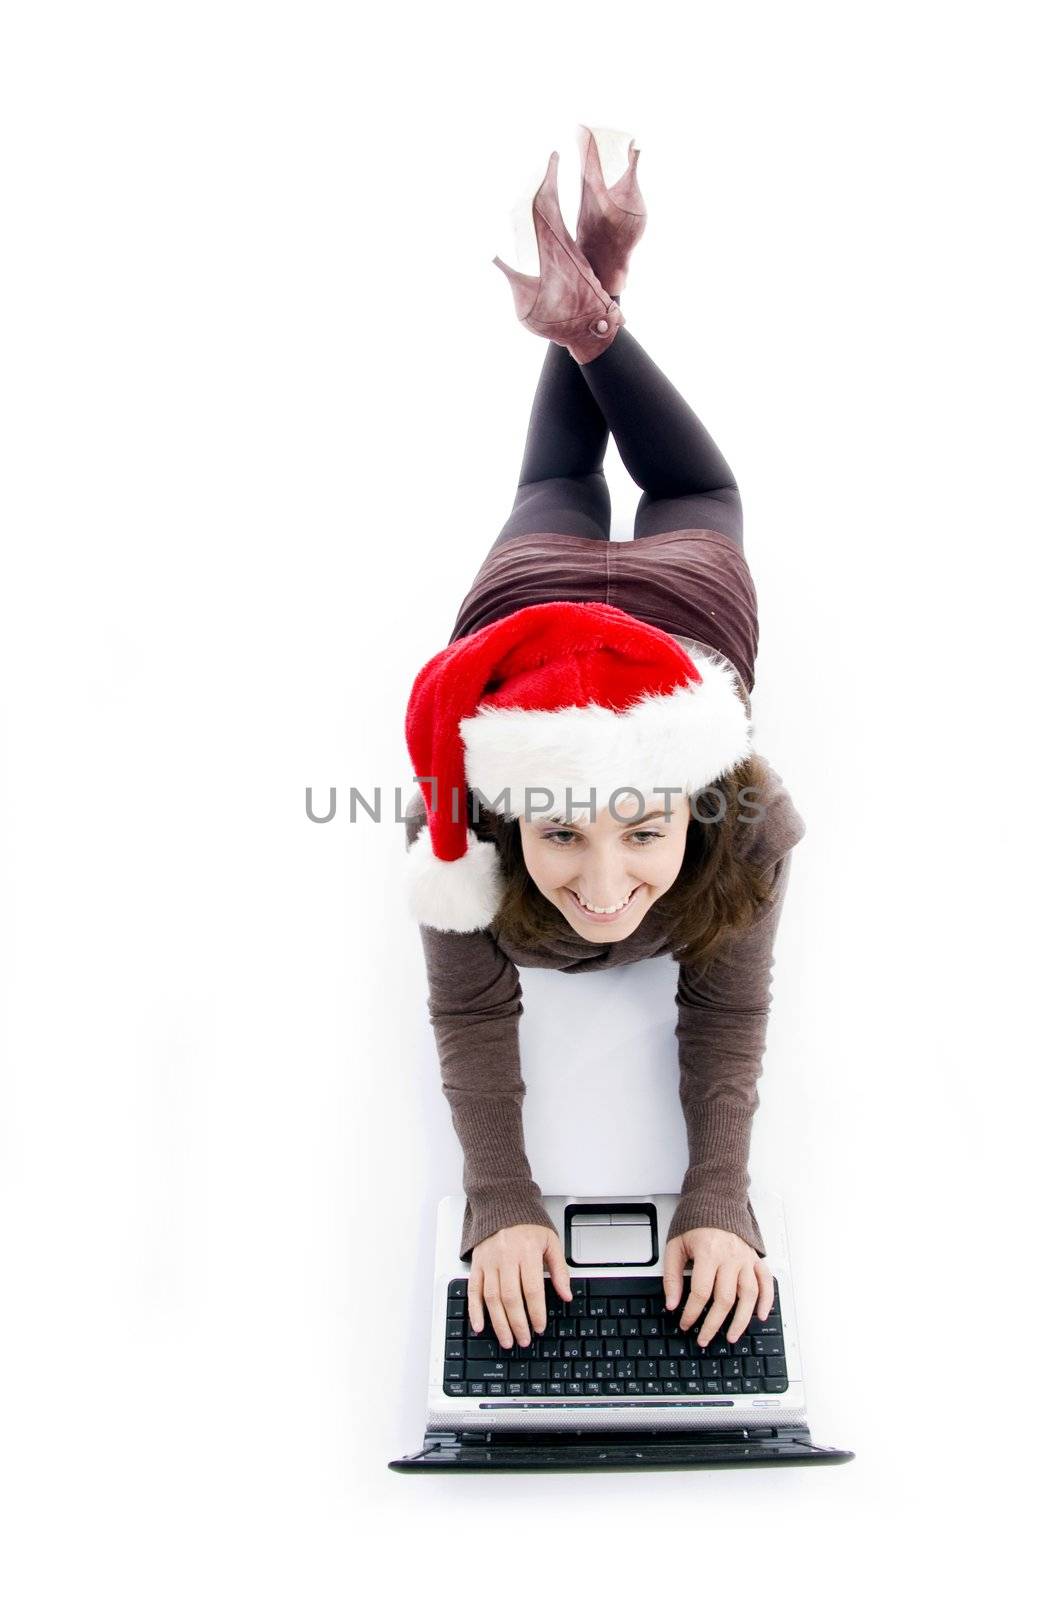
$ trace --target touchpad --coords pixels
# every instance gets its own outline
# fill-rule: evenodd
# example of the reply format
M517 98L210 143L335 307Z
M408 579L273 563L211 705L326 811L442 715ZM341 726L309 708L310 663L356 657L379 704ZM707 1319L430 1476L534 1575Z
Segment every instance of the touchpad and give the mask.
M653 1263L656 1254L653 1225L650 1208L633 1208L622 1211L582 1210L574 1208L570 1217L570 1254L572 1262L579 1265L647 1265Z

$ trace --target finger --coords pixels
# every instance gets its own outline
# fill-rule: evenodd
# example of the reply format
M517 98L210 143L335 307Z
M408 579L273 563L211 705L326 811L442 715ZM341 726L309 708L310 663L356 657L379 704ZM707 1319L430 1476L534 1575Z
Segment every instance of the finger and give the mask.
M484 1286L484 1298L495 1335L501 1346L510 1349L512 1342L512 1336L503 1305L498 1269L493 1267L485 1271Z
M522 1294L519 1268L516 1261L510 1261L501 1270L501 1287L503 1304L509 1325L518 1344L527 1345L531 1340L531 1335L528 1327Z
M474 1263L467 1284L468 1307L470 1323L474 1332L479 1335L483 1330L484 1310L482 1296L482 1284L483 1278L482 1269Z
M685 1332L697 1321L710 1298L718 1270L718 1263L705 1247L695 1251L690 1290L680 1321L680 1329Z
M666 1309L673 1310L679 1301L683 1286L683 1271L687 1258L687 1253L681 1237L678 1236L667 1242L663 1260L663 1283Z
M718 1271L715 1285L713 1303L707 1315L701 1331L700 1342L707 1342L715 1336L735 1302L738 1273L738 1268L734 1263L726 1264L722 1263Z
M543 1257L539 1252L532 1252L521 1264L521 1281L530 1322L536 1334L542 1334L546 1327L546 1305L543 1272Z
M572 1298L569 1269L565 1259L560 1239L557 1234L552 1234L549 1238L545 1249L544 1256L555 1290L562 1298L568 1300Z
M728 1329L726 1337L730 1340L738 1339L748 1326L751 1314L758 1296L758 1282L751 1265L744 1265L740 1270L738 1278L738 1297L733 1317Z
M766 1262L759 1258L754 1268L759 1281L760 1289L757 1306L757 1315L761 1321L766 1320L772 1308L774 1297L774 1288L773 1275Z

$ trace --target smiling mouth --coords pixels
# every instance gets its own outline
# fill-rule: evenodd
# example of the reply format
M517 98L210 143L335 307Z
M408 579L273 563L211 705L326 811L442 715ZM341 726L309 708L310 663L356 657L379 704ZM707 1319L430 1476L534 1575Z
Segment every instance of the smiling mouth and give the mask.
M638 885L630 893L624 902L610 910L602 911L594 909L583 902L575 891L570 889L566 890L584 917L597 922L606 922L614 920L625 912L631 904L634 897L641 889L643 885Z

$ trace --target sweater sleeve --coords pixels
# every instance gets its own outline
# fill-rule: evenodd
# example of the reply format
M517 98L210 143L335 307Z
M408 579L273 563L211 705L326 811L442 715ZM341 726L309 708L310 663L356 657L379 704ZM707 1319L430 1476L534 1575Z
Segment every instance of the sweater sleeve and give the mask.
M542 1202L542 1191L533 1180L524 1145L522 1110L525 1087L520 1068L518 1029L523 1007L518 969L487 932L455 934L420 925L429 985L428 1007L452 1121L464 1153L464 1189L467 1198L460 1253L467 1262L475 1246L499 1229L524 1223L555 1227Z
M733 937L722 951L702 966L681 963L676 993L680 1099L687 1127L689 1163L668 1238L697 1227L721 1228L740 1236L764 1258L767 1251L748 1196L749 1176L747 1168L753 1116L760 1102L756 1084L760 1076L770 1010L774 944L789 880L791 850L774 865L773 891L750 928Z

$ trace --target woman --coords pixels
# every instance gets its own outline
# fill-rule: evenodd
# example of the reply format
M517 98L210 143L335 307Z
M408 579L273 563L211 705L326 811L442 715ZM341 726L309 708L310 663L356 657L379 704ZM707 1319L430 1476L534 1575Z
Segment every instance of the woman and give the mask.
M462 604L449 644L417 674L405 728L421 796L407 819L407 872L426 957L430 1012L454 1125L464 1150L467 1203L461 1253L471 1266L468 1288L470 1324L481 1333L486 1309L500 1345L526 1344L546 1326L545 1268L559 1297L569 1299L565 1256L524 1153L518 1033L521 965L579 973L669 953L677 959L679 1085L690 1159L662 1263L667 1307L679 1306L686 1262L693 1270L679 1325L707 1345L727 1318L729 1340L771 1309L774 1283L747 1193L749 1140L769 1014L773 952L794 847L806 829L777 773L751 750L750 700L758 640L756 594L744 554L740 498L734 477L704 426L627 329L619 303L631 252L646 226L632 139L625 176L607 189L602 162L610 131L580 128L583 184L576 239L568 233L557 198L557 151L531 204L541 272L532 278L494 259L510 280L520 320L550 342L534 401L515 505ZM612 542L603 459L611 430L626 467L643 490L631 542Z

